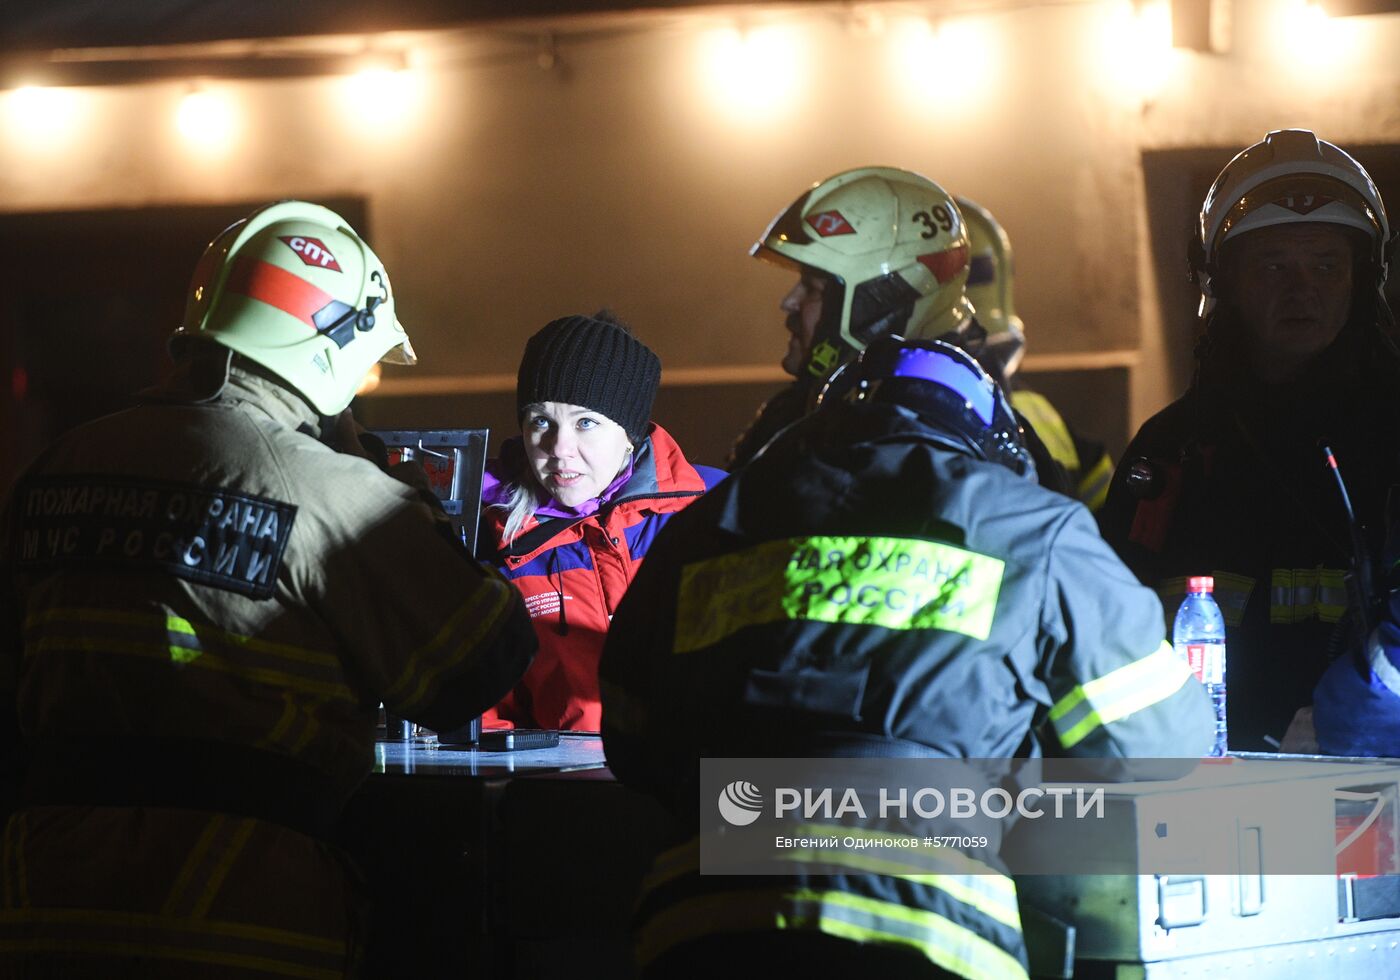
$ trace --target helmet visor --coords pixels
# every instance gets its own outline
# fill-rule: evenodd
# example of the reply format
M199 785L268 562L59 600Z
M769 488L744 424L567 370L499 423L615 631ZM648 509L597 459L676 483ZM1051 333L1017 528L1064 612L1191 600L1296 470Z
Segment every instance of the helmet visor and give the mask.
M779 215L773 221L758 242L754 244L750 250L750 254L757 257L770 258L775 254L772 250L772 245L776 243L787 243L799 245L811 244L812 239L805 226L803 216L812 191L808 190Z
M417 357L413 347L405 332L403 341L386 352L380 359L381 363L412 366L417 364ZM403 327L396 324L401 333Z
M1358 191L1341 181L1317 175L1290 174L1264 182L1244 195L1228 211L1217 232L1216 247L1235 236L1272 225L1307 222L1339 224L1367 231L1374 240L1380 236L1380 221L1370 205Z

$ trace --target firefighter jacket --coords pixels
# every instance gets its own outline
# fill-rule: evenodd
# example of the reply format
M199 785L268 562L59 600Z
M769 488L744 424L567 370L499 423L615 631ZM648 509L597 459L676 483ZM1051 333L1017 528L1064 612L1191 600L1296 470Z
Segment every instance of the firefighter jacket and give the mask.
M1400 409L1393 396L1400 379L1393 357L1359 356L1350 329L1294 383L1273 387L1250 380L1246 373L1206 370L1187 394L1144 424L1127 449L1099 518L1104 535L1143 582L1158 591L1169 618L1179 606L1189 575L1214 575L1216 600L1226 619L1229 745L1234 750L1274 751L1298 709L1312 703L1312 691L1327 667L1349 644L1347 573L1355 554L1341 494L1319 446L1328 445L1333 452L1372 557L1379 555L1388 487L1400 481Z
M1051 458L1063 468L1069 493L1084 504L1092 512L1098 511L1105 502L1113 469L1112 459L1102 444L1089 440L1073 430L1050 401L1037 392L1022 387L1011 390L1010 401L1017 414L1032 428Z
M343 858L324 841L346 799L371 768L378 706L434 727L459 727L499 698L526 669L535 645L516 590L453 544L421 495L363 458L336 453L318 438L322 421L298 395L217 348L200 355L196 374L213 370L214 381L150 393L133 409L86 424L59 439L18 482L0 526L5 588L4 627L16 641L0 650L0 687L15 706L30 756L24 803L5 828L0 950L142 957L149 975L214 975L238 967L280 975L338 977L354 968L358 900Z
M862 741L861 753L997 759L1043 752L1088 756L1198 756L1210 745L1212 718L1204 691L1162 638L1161 605L1112 554L1083 506L970 454L911 413L892 405L837 402L788 430L759 457L669 524L614 619L601 667L605 748L616 777L661 798L679 817L693 818L699 757L822 756L833 738ZM731 878L694 875L694 844L660 857L641 903L638 951L644 963L704 933L707 916L686 913L721 901L733 929L808 928L859 941L912 943L943 969L983 979L1025 976L1013 882L996 874L946 877L851 873L774 888L773 879L756 879L744 890Z
M725 470L734 472L748 462L782 430L801 418L811 410L815 395L815 383L799 379L787 385L762 404L749 424L737 438L725 461Z
M582 518L556 517L539 522L532 517L510 543L503 541L506 512L496 505L505 498L508 474L522 474L526 464L519 439L508 440L499 460L490 462L483 492L483 555L520 589L539 640L539 653L526 675L494 712L498 718L519 726L599 731L598 664L610 620L662 525L725 476L718 469L690 464L668 432L652 422L649 436L634 455L631 477L594 513Z
M1092 510L1102 503L1112 469L1111 460L1101 446L1073 435L1060 415L1043 396L1024 390L1015 390L1011 396L1012 406L1022 426L1024 442L1035 464L1036 478L1042 487L1083 500ZM734 473L757 455L778 434L814 409L818 387L813 382L798 380L785 387L764 403L730 450L724 468Z

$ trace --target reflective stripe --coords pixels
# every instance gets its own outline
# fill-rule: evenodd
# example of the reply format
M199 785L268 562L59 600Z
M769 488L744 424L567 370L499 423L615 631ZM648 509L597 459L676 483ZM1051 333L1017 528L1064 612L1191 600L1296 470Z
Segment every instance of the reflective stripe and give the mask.
M804 863L813 863L900 878L942 891L957 901L1008 927L1019 930L1021 926L1014 884L1011 879L998 875L964 875L910 872L908 863L870 854L833 851L793 849L782 853L780 860Z
M238 859L256 827L256 822L248 818L238 822L231 841L227 845L205 884L202 892L192 908L192 914L196 917L203 917L207 915L213 902L234 864Z
M1368 658L1372 672L1377 679L1396 696L1400 698L1400 670L1392 663L1380 638L1379 628L1372 631L1368 645Z
M1320 567L1305 569L1273 569L1270 597L1270 622L1277 624L1293 624L1305 622L1315 618L1323 622L1338 622L1345 614L1349 605L1345 570Z
M22 810L10 817L5 827L3 841L3 866L0 871L4 876L4 904L8 908L29 906L25 851L28 828L28 813Z
M954 848L946 848L935 851L892 851L899 855L896 860L862 852L837 852L790 850L779 856L781 860L813 861L837 867L844 866L899 878L937 888L995 920L1020 930L1018 899L1014 882L996 869ZM872 840L902 840L904 835L841 825L802 824L792 832L794 836L816 838L837 835ZM806 853L808 857L787 857Z
M1346 572L1335 569L1319 568L1316 601L1317 617L1323 622L1334 623L1340 621L1348 609L1349 599L1346 582Z
M1191 672L1185 660L1174 652L1170 644L1164 640L1154 653L1076 687L1053 706L1048 716L1055 728L1062 746L1067 749L1078 743L1095 729L1121 719L1169 697L1182 687Z
M166 960L174 960L218 966L232 967L256 972L305 980L344 980L346 975L343 969L327 969L304 966L267 957L227 953L193 947L166 945L142 942L139 947L140 956ZM130 940L104 941L83 940L65 937L51 939L0 940L0 954L76 954L94 957L108 957L121 961L132 957L133 944Z
M1098 512L1106 501L1114 470L1111 457L1105 452L1088 472L1080 478L1077 489L1077 498L1092 512Z
M258 653L265 653L282 660L339 670L341 664L339 658L330 653L284 643L275 642L223 630L211 624L200 624L197 629L199 635ZM72 621L118 625L148 626L160 620L159 614L130 612L93 608L59 608L45 611L28 617L25 622L25 630L40 626ZM167 613L164 618L167 630L193 635L197 630L190 621Z
M700 843L698 837L690 839L683 844L660 853L654 859L648 872L642 880L640 891L644 894L687 873L697 873L699 868Z
M894 943L914 947L937 966L973 980L1017 980L1028 976L1018 958L968 928L932 912L841 891L802 889L739 891L698 897L673 905L646 922L638 937L638 961L644 966L677 945L717 933L754 931L766 929L809 930L858 942Z
M408 668L382 699L399 713L407 714L431 701L443 676L477 652L482 639L497 628L518 590L504 579L493 575L480 582L477 592L454 613L430 641L407 658Z
M633 734L640 734L648 727L650 714L646 705L616 684L600 678L599 683L600 695L603 708L602 725L620 733Z
M1249 576L1213 569L1209 574L1216 580L1213 596L1222 613L1227 627L1237 627L1242 624L1247 605L1257 581ZM1183 576L1162 580L1156 591L1163 605L1168 631L1171 629L1175 614L1186 594L1187 579Z
M0 926L8 927L24 923L50 925L81 924L145 927L187 933L198 933L232 937L286 946L311 952L341 956L347 951L344 939L331 938L274 927L214 919L200 919L125 911L89 909L45 908L40 909L0 911Z
M1032 428L1054 460L1067 469L1075 473L1080 472L1081 464L1071 435L1061 415L1045 397L1036 392L1022 389L1013 391L1011 395L1012 407L1022 415Z
M357 704L357 699L347 685L338 660L333 655L284 644L267 642L166 613L136 613L103 609L59 608L29 617L26 621L25 656L59 653L81 653L101 656L122 655L173 662L183 669L200 669L233 676L261 684L297 691L323 699Z
M935 541L909 538L820 536L778 540L683 567L678 595L674 652L684 653L706 648L746 627L790 620L859 625L905 630L941 629L985 640L989 636L1004 571L1004 561Z
M204 877L205 865L215 841L222 836L227 836L229 826L234 822L234 818L219 814L209 817L204 829L190 850L162 907L162 914L174 916L187 913L189 904L187 894L193 882Z

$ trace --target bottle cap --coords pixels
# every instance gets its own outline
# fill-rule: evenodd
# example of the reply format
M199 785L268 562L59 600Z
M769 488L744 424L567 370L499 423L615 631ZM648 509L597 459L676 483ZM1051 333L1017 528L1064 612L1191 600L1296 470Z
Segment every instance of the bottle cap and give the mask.
M1213 587L1214 583L1213 576L1193 576L1188 579L1188 592L1204 592L1208 593L1213 592Z

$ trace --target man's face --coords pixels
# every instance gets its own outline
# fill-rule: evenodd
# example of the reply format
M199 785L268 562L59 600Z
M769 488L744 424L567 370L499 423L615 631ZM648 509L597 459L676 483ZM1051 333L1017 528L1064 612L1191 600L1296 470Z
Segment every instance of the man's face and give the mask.
M1353 288L1353 251L1348 235L1335 225L1298 223L1274 226L1243 234L1223 251L1220 276L1222 297L1233 309L1243 330L1250 365L1261 380L1274 384L1292 379L1309 360L1334 342L1349 317Z
M786 315L786 327L790 334L788 348L780 364L784 371L795 378L802 376L812 349L814 334L823 312L823 299L827 283L827 278L811 272L804 272L798 281L781 301L780 308Z

